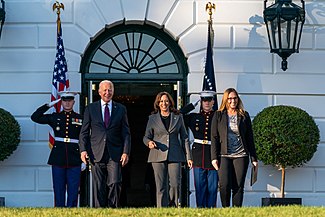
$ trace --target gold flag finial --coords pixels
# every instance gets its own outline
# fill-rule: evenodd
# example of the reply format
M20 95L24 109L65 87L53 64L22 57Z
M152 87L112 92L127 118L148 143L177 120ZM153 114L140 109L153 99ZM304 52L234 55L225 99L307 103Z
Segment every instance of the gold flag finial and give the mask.
M206 11L208 11L209 19L209 20L207 21L212 22L212 16L213 12L211 11L215 10L215 4L210 2L209 1L206 5Z
M61 13L60 9L63 9L64 11L64 5L63 3L59 3L57 0L53 5L53 11L56 10L57 10L56 12L58 17L57 18L57 22L58 34L61 28L60 27L61 23L60 18L60 11Z

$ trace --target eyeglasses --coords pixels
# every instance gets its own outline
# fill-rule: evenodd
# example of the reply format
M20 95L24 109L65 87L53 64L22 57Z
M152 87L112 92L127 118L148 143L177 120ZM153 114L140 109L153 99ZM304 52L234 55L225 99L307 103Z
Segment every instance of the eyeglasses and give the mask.
M239 98L237 97L230 97L229 96L228 101L234 100L237 100Z

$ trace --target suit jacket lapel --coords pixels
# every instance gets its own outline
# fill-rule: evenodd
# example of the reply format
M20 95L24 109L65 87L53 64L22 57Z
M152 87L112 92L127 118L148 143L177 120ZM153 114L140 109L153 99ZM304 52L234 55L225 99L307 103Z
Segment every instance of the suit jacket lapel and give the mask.
M227 111L223 111L222 114L221 126L225 126L227 130L228 127L228 123L229 125L228 120L228 116Z
M95 113L96 114L100 117L98 117L101 122L103 123L103 127L105 128L105 125L102 114L102 110L101 101L99 101L101 100L97 101L97 105L95 107L96 110Z
M109 126L110 126L114 118L116 118L116 113L118 109L118 108L115 102L112 101L112 109L110 119L108 127Z
M170 116L170 121L169 130L167 131L171 132L175 127L178 121L179 117L179 115L175 115L172 111L171 113Z
M237 123L238 129L241 135L242 122L241 124L242 121L242 117L243 118L241 115L237 114Z
M158 111L154 116L154 121L157 127L158 125L159 127L167 132L167 131L161 119L160 114Z

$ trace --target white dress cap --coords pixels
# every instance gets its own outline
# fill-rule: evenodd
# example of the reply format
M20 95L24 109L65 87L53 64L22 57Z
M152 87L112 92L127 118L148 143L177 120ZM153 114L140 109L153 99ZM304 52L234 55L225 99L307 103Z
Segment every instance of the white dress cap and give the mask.
M59 92L58 93L58 94L61 98L62 100L67 99L74 99L75 95L79 94L77 92L69 91L61 91Z
M200 93L200 97L203 98L213 98L214 96L214 95L218 94L214 91L210 91L204 90L206 91L201 91Z

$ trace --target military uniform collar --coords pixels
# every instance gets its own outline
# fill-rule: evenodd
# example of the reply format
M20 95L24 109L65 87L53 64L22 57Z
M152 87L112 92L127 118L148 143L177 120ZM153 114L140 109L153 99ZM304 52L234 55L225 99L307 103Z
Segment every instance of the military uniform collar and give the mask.
M201 114L205 115L206 116L211 115L213 112L213 110L209 111L210 112L205 112L202 110L201 109Z

